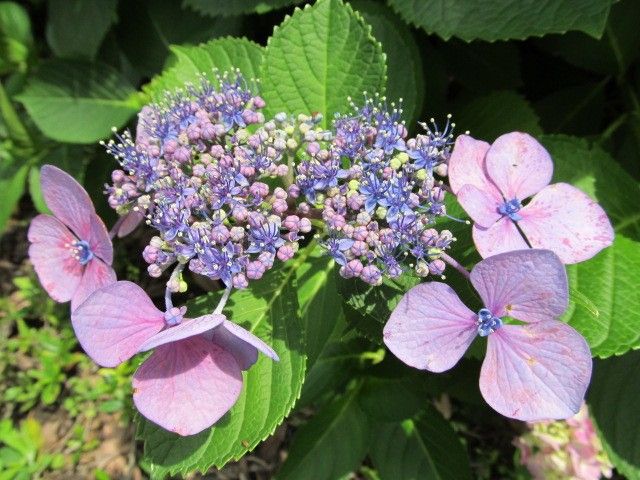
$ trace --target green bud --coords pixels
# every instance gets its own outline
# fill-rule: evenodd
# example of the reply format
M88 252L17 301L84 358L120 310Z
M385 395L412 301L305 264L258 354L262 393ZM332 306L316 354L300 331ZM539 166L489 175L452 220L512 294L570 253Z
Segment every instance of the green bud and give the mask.
M402 163L401 162L398 158L394 157L395 158L392 158L389 164L392 169L397 170L401 167Z
M416 172L415 176L417 180L423 181L427 178L428 174L426 170L427 169L421 169Z
M442 253L442 249L436 247L432 247L428 249L427 254L429 258L429 259L434 260L440 257Z
M376 215L379 219L383 219L386 217L387 213L387 209L383 207L378 207L376 210Z
M289 138L286 143L288 149L294 151L292 150L296 150L298 148L298 144L295 139L291 138Z
M185 281L181 279L179 285L179 293L183 293L187 291L188 287L188 285Z
M248 138L249 136L249 132L245 129L238 129L235 135L237 139L241 142L245 142Z
M358 180L354 179L351 179L348 184L348 188L351 190L358 190L360 185L360 183Z
M409 161L409 157L407 153L405 152L400 152L394 156L394 159L397 159L403 164L407 163Z

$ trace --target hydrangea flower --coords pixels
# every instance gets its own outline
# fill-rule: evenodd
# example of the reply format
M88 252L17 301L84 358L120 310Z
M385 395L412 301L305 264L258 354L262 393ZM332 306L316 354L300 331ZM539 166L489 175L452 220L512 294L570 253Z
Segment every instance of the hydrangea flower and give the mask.
M477 249L484 258L503 252L531 247L552 250L566 263L577 263L588 259L612 243L614 234L609 219L601 207L583 192L565 182L549 185L553 171L553 163L548 153L540 143L525 133L513 132L501 136L491 145L463 134L458 137L448 165L449 182L460 203L474 221L473 238ZM525 205L524 201L531 197L529 203Z
M120 281L96 291L72 314L72 324L79 342L87 354L98 364L105 367L114 367L137 353L154 350L133 375L134 403L142 415L166 429L182 435L193 435L214 424L233 406L242 389L242 370L247 370L257 360L258 350L276 361L279 356L259 338L217 313L191 319L185 318L186 308L171 308L165 312L160 311L140 287L128 281Z
M218 77L217 83L202 78L200 85L188 85L182 90L170 94L161 102L147 106L140 112L135 140L126 132L107 144L106 149L123 167L112 173L112 184L107 186L109 205L123 216L117 235L123 235L134 229L141 217L158 232L143 254L151 276L157 277L172 265L188 265L192 271L223 282L227 287L245 288L250 280L259 278L274 265L275 260L286 261L298 250L298 241L312 228L308 220L293 221L292 199L287 191L273 184L291 175L287 161L317 128L320 116L294 118L280 113L267 122L260 110L266 105L262 99L251 92L241 75L225 74Z
M58 302L66 302L70 300L72 310L78 306L95 290L116 281L115 273L111 267L113 256L112 244L105 226L96 213L93 205L87 193L75 179L57 167L45 164L41 169L41 188L44 199L53 216L44 214L39 215L32 220L28 231L29 255L42 286L52 298Z
M410 366L435 372L442 372L453 367L478 335L488 337L487 351L480 374L480 390L488 404L504 416L527 421L569 418L579 411L590 379L592 363L589 347L583 337L570 326L557 320L568 306L568 286L565 270L559 258L551 251L530 249L499 254L479 262L471 272L470 280L483 302L483 307L476 313L467 308L448 285L438 282L423 283L411 289L397 305L384 329L384 343L399 359ZM513 317L525 324L505 324L506 317Z
M388 108L383 99L367 99L363 107L352 106L354 111L347 115L337 115L333 125L334 134L329 140L312 140L296 170L296 186L310 205L303 203L300 208L303 214L314 208L319 209L327 227L319 242L340 266L340 274L346 278L358 278L372 285L380 284L384 277L395 278L408 271L423 277L430 274L441 275L444 269L442 253L454 239L449 231L438 232L433 228L436 217L445 215L443 184L434 177L439 166L445 164L450 151L453 125L448 122L444 131L424 125L426 134L406 141L407 131L400 119L401 109L393 107Z
M521 463L527 467L534 480L598 480L603 477L612 478L612 465L603 449L593 424L589 416L587 405L583 404L579 412L574 416L564 421L544 421L529 425L530 430L516 439L514 443L519 450Z

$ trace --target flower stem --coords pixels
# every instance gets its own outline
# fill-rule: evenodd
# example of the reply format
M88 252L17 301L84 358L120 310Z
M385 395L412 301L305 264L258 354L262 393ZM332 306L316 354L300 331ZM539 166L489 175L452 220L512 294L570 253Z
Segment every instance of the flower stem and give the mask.
M458 262L454 259L445 253L443 251L441 254L441 258L448 264L453 267L463 275L466 279L470 279L470 274L468 270L465 268Z
M214 308L213 314L221 314L221 313L229 298L231 291L231 287L227 287L215 309Z
M168 312L173 307L172 298L172 291L169 286L170 283L179 276L184 268L185 264L181 263L178 263L171 274L169 281L167 282L167 286L165 290L165 307Z

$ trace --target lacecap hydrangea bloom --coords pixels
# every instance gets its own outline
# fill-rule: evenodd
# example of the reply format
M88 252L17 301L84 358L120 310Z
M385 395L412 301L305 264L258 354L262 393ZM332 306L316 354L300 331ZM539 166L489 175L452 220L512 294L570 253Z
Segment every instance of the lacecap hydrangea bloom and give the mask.
M521 463L527 467L534 480L598 480L603 477L608 478L612 477L612 465L602 447L589 414L587 405L583 404L579 412L574 416L564 421L546 421L528 425L529 431L517 438L514 443L519 450Z
M306 149L306 155L296 168L295 182L304 200L298 208L304 213L318 209L325 225L320 242L327 252L340 266L340 274L346 278L358 278L372 285L380 284L384 276L394 278L409 270L421 277L429 275L441 275L446 267L441 255L454 239L450 231L439 232L434 228L435 218L447 214L444 204L445 190L436 175L446 173L446 165L453 140L452 125L448 120L444 130L439 130L435 123L423 125L425 132L407 140L407 130L401 118L401 110L392 104L388 109L383 99L367 99L363 107L352 106L354 111L347 115L337 115L333 123L332 137L330 142L311 141Z
M291 175L291 158L303 140L301 132L314 129L320 118L303 116L295 119L281 113L266 123L260 110L266 103L258 96L253 95L242 77L224 74L215 84L203 78L201 83L167 95L163 102L147 106L140 114L135 141L127 131L105 147L123 167L112 174L112 185L108 186L109 204L124 216L123 222L130 224L142 218L158 232L143 253L151 276L158 277L173 264L177 266L171 287L175 292L179 287L179 273L186 264L194 272L222 282L228 287L245 288L250 280L259 279L277 260L286 261L296 253L299 239L312 228L309 219L290 214L289 195L285 188L269 186L275 178L282 180Z

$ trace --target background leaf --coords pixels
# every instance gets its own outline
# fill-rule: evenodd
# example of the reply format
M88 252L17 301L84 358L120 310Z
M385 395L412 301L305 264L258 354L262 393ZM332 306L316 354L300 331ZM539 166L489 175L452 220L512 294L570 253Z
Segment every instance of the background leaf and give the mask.
M46 36L50 47L58 57L67 58L85 58L90 59L94 58L108 30L117 19L116 10L118 0L48 0L48 7L49 18L47 23Z
M121 77L118 71L106 65L54 60L41 64L37 74L30 79L26 88L17 98L24 105L33 121L46 136L60 142L81 143L92 143L111 135L111 127L122 127L138 110L140 106L132 86Z
M305 332L299 316L295 277L292 269L271 271L253 284L251 290L234 290L224 311L228 318L253 332L274 348L280 357L280 362L275 362L263 355L259 356L258 362L245 373L243 391L233 408L214 427L194 436L182 437L171 433L139 417L138 435L144 442L144 461L154 478L197 470L204 472L213 466L221 467L230 460L235 460L254 448L261 441L272 434L290 411L300 394L305 372L306 358L304 351ZM195 316L211 312L217 303L219 294L208 294L189 303L189 314Z
M175 56L175 61L174 65L152 80L149 84L144 87L144 91L154 99L161 99L164 92L184 87L185 82L198 82L199 76L203 74L210 79L215 79L214 68L222 72L239 69L247 81L258 78L264 48L253 42L242 38L221 38L196 47L186 46L172 46L171 50Z
M362 91L383 93L385 78L385 58L381 46L371 35L371 29L353 9L339 0L320 0L312 7L307 5L303 10L298 9L275 30L267 45L262 70L262 93L267 105L267 110L271 115L283 110L291 114L321 112L324 116L325 126L329 124L335 112L344 112L348 107L348 98L352 97L358 101L362 98Z
M291 479L298 480L332 480L337 479L357 468L367 453L367 445L370 440L368 419L358 405L358 389L356 388L344 396L324 408L306 424L299 428L294 437L288 456L275 479L282 480Z
M463 0L452 0L445 2L434 0L388 0L394 10L408 22L424 29L429 33L435 33L446 40L453 36L469 41L480 39L489 41L515 39L524 39L531 36L540 36L551 33L560 33L572 30L580 30L597 39L602 35L611 0L493 0L489 2L470 2Z
M27 12L23 7L13 2L0 2L0 73L6 73L11 71L14 67L21 72L27 70L27 63L30 56L34 41L31 30L31 22Z
M409 419L399 423L380 423L375 426L374 440L370 454L381 480L394 480L398 479L409 480L427 479L448 480L463 480L472 478L467 452L450 425L433 407L429 407L418 420Z
M637 404L640 396L640 352L632 352L622 356L596 362L588 397L590 411L597 425L597 429L605 451L619 472L630 480L640 479L640 438L637 434L640 430L640 409Z
M0 163L0 235L2 234L10 217L15 209L25 189L25 183L29 169L29 164L21 164L11 159L6 152L1 152Z
M184 5L202 14L213 16L220 16L224 17L243 14L256 13L265 13L272 10L303 2L300 0L235 0L231 2L224 0L184 0Z

